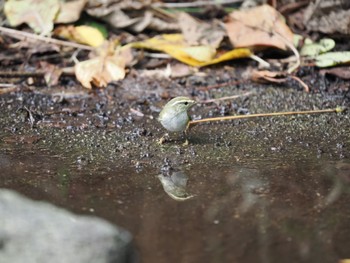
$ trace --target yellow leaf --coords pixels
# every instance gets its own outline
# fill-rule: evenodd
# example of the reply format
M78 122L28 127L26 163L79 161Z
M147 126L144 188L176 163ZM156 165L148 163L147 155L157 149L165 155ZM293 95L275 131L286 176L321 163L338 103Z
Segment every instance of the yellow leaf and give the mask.
M205 66L219 63L225 61L236 59L245 58L250 57L252 54L250 50L251 49L243 48L237 48L239 49L234 49L225 53L214 59L206 63L202 63L201 66Z
M131 43L130 46L137 48L144 48L163 52L168 54L174 58L180 61L189 65L199 67L218 63L224 61L233 59L249 57L253 53L248 49L244 48L232 50L223 54L218 57L216 51L212 48L208 46L188 46L185 42L183 36L180 34L166 34L139 42Z
M207 62L211 60L215 56L216 52L217 51L213 48L209 46L194 46L190 47L186 47L182 48L182 52L183 50L186 54L200 62Z
M82 43L95 47L100 46L104 41L105 40L101 32L97 29L93 27L87 26L78 26L76 27L75 27L77 32L80 36L82 40L81 44Z
M83 44L85 44L90 46L97 47L101 45L104 41L105 40L103 34L97 29L93 27L87 26L60 26L55 29L54 32L55 35L64 38Z

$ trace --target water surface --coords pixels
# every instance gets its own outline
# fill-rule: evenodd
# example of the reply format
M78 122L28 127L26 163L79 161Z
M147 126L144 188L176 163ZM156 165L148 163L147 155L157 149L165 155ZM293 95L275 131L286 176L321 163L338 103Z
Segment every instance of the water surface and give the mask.
M285 159L269 158L250 160L240 163L232 160L216 165L193 165L178 167L166 174L161 174L161 168L137 170L133 167L117 167L112 163L98 164L76 159L72 160L63 153L54 155L47 150L35 151L29 146L19 145L0 149L0 187L14 190L34 199L45 200L80 214L92 214L128 229L134 236L136 244L143 262L333 262L350 257L350 160L332 161L321 159L301 159L297 157Z

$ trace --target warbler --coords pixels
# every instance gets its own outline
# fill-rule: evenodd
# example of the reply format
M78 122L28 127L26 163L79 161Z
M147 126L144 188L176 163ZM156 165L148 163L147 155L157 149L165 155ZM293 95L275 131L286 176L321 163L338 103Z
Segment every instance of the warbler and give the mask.
M176 97L171 100L166 104L162 110L159 115L158 120L162 125L165 129L171 132L177 132L186 131L190 120L188 113L189 109L196 104L196 102L187 97Z

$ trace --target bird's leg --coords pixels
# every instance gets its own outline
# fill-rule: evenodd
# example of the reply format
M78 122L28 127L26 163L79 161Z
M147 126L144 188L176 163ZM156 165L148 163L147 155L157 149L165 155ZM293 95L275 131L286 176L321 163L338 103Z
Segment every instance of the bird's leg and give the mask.
M168 141L169 141L169 135L170 134L166 133L158 140L158 144L163 144Z
M188 123L185 130L183 131L183 135L185 139L185 143L184 141L183 146L188 146L189 144L188 138L187 138L188 136L190 125L189 126L190 122L188 122Z

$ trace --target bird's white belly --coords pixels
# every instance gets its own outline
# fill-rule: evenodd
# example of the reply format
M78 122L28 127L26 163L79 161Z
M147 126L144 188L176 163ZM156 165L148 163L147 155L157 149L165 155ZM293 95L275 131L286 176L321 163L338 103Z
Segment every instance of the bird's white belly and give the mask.
M172 118L166 118L166 116L160 120L161 124L168 130L172 132L175 132L184 131L186 128L189 118L187 114L187 112L183 112L171 117Z

